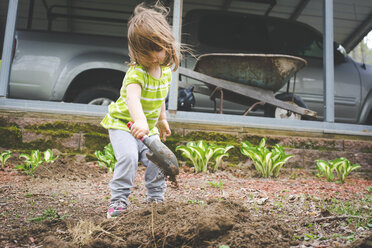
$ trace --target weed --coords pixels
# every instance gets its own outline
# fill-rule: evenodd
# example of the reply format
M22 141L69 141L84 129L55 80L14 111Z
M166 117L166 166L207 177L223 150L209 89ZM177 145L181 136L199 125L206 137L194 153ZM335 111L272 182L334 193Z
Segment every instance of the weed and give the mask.
M289 178L293 180L295 180L298 176L298 174L296 173L292 173Z
M274 203L273 204L279 208L285 207L283 206L285 205L281 202L274 201Z
M364 209L362 206L370 206L372 203L372 197L365 197L367 198L363 198L358 201L346 201L344 202L336 199L332 199L330 204L327 209L328 211L338 215L347 215L352 217L346 219L348 226L352 223L354 223L356 228L360 227L367 228L368 228L369 224L371 224L372 226L372 217L371 213Z
M368 186L367 189L368 192L371 193L372 193L372 186Z
M189 200L191 199L187 200L187 201L188 204L192 204L205 205L205 202L202 200Z
M223 185L224 183L221 179L218 183L215 181L210 181L208 182L212 187L217 188L220 190L223 190Z
M54 208L48 208L43 212L42 216L38 217L31 218L30 221L36 222L40 222L46 220L52 221L57 220L61 218Z
M28 197L32 197L35 196L31 193L27 193L23 196Z
M130 196L129 201L130 199L130 202L134 204L138 203L138 199L133 195L134 196Z

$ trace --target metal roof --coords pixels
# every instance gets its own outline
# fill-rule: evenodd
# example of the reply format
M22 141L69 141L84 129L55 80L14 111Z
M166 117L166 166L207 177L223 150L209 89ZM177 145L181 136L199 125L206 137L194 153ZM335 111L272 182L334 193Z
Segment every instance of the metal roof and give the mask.
M201 8L214 9L221 9L236 12L240 12L252 14L265 15L295 20L306 23L323 33L323 0L206 0L202 1L196 0L183 0L184 14L191 9ZM333 0L334 18L334 40L338 43L343 45L348 52L354 48L372 28L372 0Z
M266 15L295 20L306 23L315 28L321 32L323 31L323 0L202 0L183 0L183 17L190 9L216 9L247 13L251 14ZM348 52L354 48L372 28L372 0L333 0L334 18L334 40L338 43L343 45ZM83 0L76 0L73 6L92 6L99 9L110 9L131 11L135 5L143 0L133 0L129 1L119 0ZM20 0L20 6L17 26L25 26L29 4L25 0ZM1 1L0 6L0 29L2 29L6 19L7 1ZM70 1L64 0L47 0L48 5L58 4L66 4ZM39 19L42 17L38 11L42 5L42 1L36 1L35 12ZM174 0L161 0L167 5L172 6ZM74 13L79 14L82 10L74 9ZM107 26L108 31L111 26Z

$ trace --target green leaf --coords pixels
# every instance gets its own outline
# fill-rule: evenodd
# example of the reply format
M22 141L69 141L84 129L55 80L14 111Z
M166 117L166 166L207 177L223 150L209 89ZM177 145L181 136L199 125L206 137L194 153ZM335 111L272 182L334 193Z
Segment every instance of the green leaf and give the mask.
M12 152L10 150L7 150L3 151L0 155L0 159L2 167L3 169L5 166L6 162L11 156Z
M276 144L271 151L266 147L266 139L262 138L258 146L254 146L247 141L241 143L241 147L240 149L242 154L251 158L254 163L256 170L264 177L268 177L272 176L277 177L280 169L293 155L286 155L284 150L280 144Z
M343 157L341 157L334 160L328 162L333 165L337 175L338 179L343 184L348 174L352 171L356 169L360 168L360 166L359 164L355 164L351 165L350 161L347 159Z
M261 148L265 147L266 143L266 142L265 138L262 138L258 146L260 148Z
M116 158L115 157L114 151L111 142L104 147L103 151L96 150L95 153L96 158L97 156L98 162L97 160L99 167L105 166L108 170L110 172L114 171L115 165L117 162Z
M198 142L191 141L186 144L186 146L177 146L176 151L182 151L182 156L190 160L193 164L196 173L201 172L206 172L213 159L216 161L212 166L212 171L216 171L220 162L222 158L227 156L221 156L226 153L227 155L227 150L231 149L234 146L228 145L225 147L214 144L209 144L203 140L199 140Z
M51 149L47 149L44 153L44 161L48 163L52 163L59 157L57 156L58 157L54 156L54 155Z

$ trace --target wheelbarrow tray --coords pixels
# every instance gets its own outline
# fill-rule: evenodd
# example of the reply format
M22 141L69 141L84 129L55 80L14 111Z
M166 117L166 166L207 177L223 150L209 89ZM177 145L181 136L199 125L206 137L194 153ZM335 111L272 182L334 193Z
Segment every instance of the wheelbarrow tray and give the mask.
M239 83L246 85L262 88L276 92L284 86L294 74L304 67L307 63L304 59L294 56L274 54L228 54L214 53L200 56L195 64L194 71L202 73L212 77L218 78Z
M198 92L210 96L211 98L216 97L215 89L222 89L224 99L237 103L245 105L250 105L255 102L259 101L303 115L312 117L316 117L317 113L308 109L276 99L274 93L275 89L279 89L287 83L291 76L301 68L306 65L306 61L300 58L284 55L271 55L249 54L209 54L207 55L200 56L195 66L195 71L183 67L179 67L179 73L185 76L202 82L208 86L209 90L205 91L203 90ZM236 64L238 60L246 64L246 69L249 68L243 58L253 58L251 57L262 58L273 61L272 58L280 58L279 61L301 61L299 64L292 62L292 66L288 66L288 62L285 62L286 66L276 65L276 68L281 67L277 74L281 74L272 77L280 80L280 86L275 86L267 80L257 80L253 81L247 77L252 73L240 73L245 76L248 82L237 82L228 79L235 78L231 75L236 75L239 73L231 72L225 76L216 69L218 67L208 69L208 67L218 66L224 71L223 66L235 70L236 68L230 64ZM264 78L264 73L256 73L257 77L255 78ZM252 86L253 82L260 82L260 87ZM215 57L218 62L213 62ZM236 61L229 64L228 61ZM283 60L283 58L288 58L288 60ZM277 62L271 62L271 64L275 64ZM266 71L263 67L261 70ZM220 78L216 78L217 74ZM179 83L182 87L182 82ZM240 68L245 68L241 66Z

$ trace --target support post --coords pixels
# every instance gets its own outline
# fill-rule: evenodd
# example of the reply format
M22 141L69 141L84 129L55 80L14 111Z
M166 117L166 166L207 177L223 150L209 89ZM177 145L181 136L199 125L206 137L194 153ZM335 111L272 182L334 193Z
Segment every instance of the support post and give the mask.
M174 0L173 19L173 34L176 40L176 42L181 42L181 37L182 15L182 10L183 0ZM168 109L171 113L177 111L178 88L179 75L179 71L178 70L174 72L172 72L172 82L170 88L168 105Z
M323 68L324 90L324 122L334 123L334 116L335 112L334 101L334 49L333 18L333 0L323 0L323 54Z
M17 12L18 4L18 0L9 0L9 4L8 9L6 25L5 31L4 42L2 57L2 61L0 73L0 97L7 97L8 93L9 80L10 76L10 71L12 59L12 55L14 43L14 36L16 24Z

